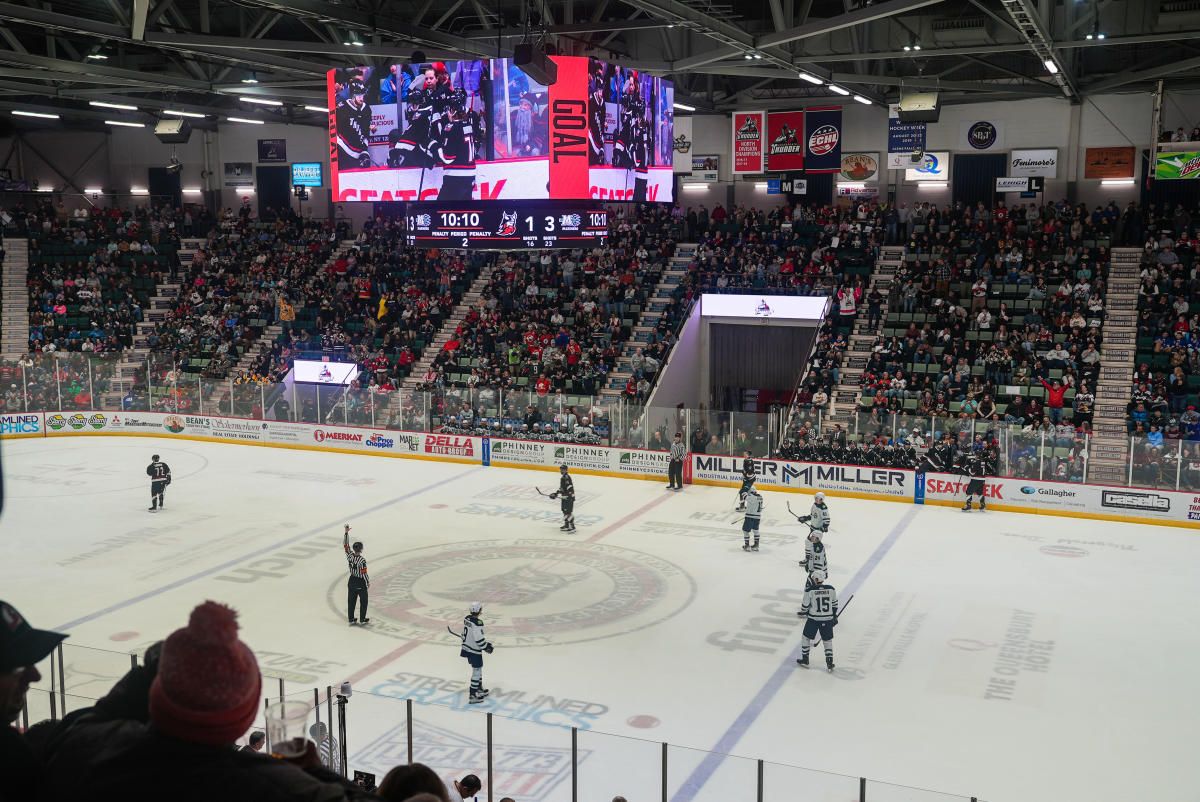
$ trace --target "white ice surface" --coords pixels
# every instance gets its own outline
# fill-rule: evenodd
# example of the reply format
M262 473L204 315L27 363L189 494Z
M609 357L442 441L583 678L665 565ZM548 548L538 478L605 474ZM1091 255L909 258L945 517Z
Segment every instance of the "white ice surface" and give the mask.
M807 497L768 493L761 553L743 554L732 490L697 486L675 495L657 483L577 476L579 534L560 534L557 505L535 494L557 482L552 473L140 438L63 439L4 442L5 506L0 524L0 594L42 628L67 628L74 648L67 651L67 689L74 697L100 696L146 646L184 624L193 605L210 598L233 604L274 696L283 675L288 696L312 699L312 688L354 680L348 719L351 766L379 773L407 759L405 696L415 696L416 757L446 776L485 772L486 711L493 712L494 791L521 801L569 801L571 732L578 725L580 799L599 802L619 793L639 802L661 797L662 742L670 743L667 780L673 802L753 799L760 757L768 802L857 800L859 777L868 777L871 802L934 802L955 797L884 785L890 783L1001 802L1195 800L1200 699L1195 667L1200 650L1200 540L1185 530L831 498L834 528L827 541L833 585L857 591L836 632L836 673L826 675L819 650L807 672L790 662L799 645L802 529L786 519L785 500L799 512ZM464 693L469 671L445 625L457 627L468 601L483 600L489 636L498 644L483 674L494 701L467 709ZM346 626L343 522L364 542L373 580L369 629ZM156 450L174 469L165 512L149 514L145 465ZM718 744L736 756L704 763L703 785L688 778ZM45 691L30 693L34 717L49 706Z

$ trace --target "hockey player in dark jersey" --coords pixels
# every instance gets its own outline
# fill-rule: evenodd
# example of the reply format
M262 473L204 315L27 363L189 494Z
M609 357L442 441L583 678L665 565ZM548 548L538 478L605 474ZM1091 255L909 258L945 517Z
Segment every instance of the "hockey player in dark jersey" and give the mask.
M966 488L967 498L962 510L969 512L972 508L972 499L975 495L979 495L979 508L981 512L986 511L985 488L984 477L987 471L983 452L972 450L967 453L962 466L962 473L968 477Z
M165 509L164 493L166 486L171 483L171 472L169 466L164 462L160 461L159 454L152 455L152 461L145 471L151 480L151 496L152 504L148 511L154 512L160 509Z
M393 132L389 137L390 146L388 164L392 167L430 167L433 163L428 144L437 136L435 121L441 117L435 113L435 104L440 95L434 69L430 67L423 71L411 84L405 101L406 126L402 133Z
M742 483L738 493L738 511L744 511L746 497L755 483L757 474L755 462L749 451L744 452L742 472Z
M338 103L336 109L336 137L338 152L338 169L363 168L372 166L369 150L369 138L373 128L371 120L372 109L365 101L366 85L360 78L354 78L348 84L349 98Z
M471 200L476 174L476 136L466 108L466 92L460 89L455 92L451 101L446 107L446 119L441 138L430 143L430 152L434 165L442 167L445 171L438 200Z
M634 201L645 201L648 181L649 139L645 120L646 102L639 92L636 72L632 72L620 98L619 122L613 150L613 165L635 171Z
M564 463L560 468L560 482L559 489L550 495L550 499L560 499L564 521L560 531L574 533L576 529L573 511L575 492L572 478L569 474L568 466Z

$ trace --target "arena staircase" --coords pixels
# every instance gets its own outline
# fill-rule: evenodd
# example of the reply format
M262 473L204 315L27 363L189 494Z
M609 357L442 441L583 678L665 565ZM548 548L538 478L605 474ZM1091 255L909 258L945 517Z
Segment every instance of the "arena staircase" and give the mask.
M1096 398L1093 421L1093 435L1089 448L1088 480L1097 483L1124 483L1128 476L1129 438L1127 427L1127 406L1132 396L1132 376L1135 366L1137 339L1137 312L1141 248L1113 248L1111 254L1101 356L1101 369L1097 386L1094 390Z
M16 359L29 351L28 245L28 240L24 238L3 238L5 254L3 265L2 316L0 323L2 334L0 341L0 354L9 359Z
M635 323L630 340L624 344L600 393L601 400L615 401L621 397L627 381L633 374L632 359L638 350L649 344L665 309L671 300L672 294L688 273L689 266L696 254L697 243L680 243L675 251L639 318Z
M414 391L422 384L422 378L429 369L437 355L442 351L445 343L449 341L457 328L465 319L470 309L478 305L482 300L483 291L490 281L496 265L490 264L485 266L447 318L431 342L427 344L421 355L413 364L410 373L401 383L401 390ZM391 408L398 412L401 397L408 394L398 393L392 396Z
M861 391L861 378L871 353L871 349L887 315L889 294L893 280L904 261L905 254L903 246L883 246L867 287L869 293L871 285L877 286L884 298L883 312L877 325L871 327L866 310L865 297L849 339L849 348L844 357L840 373L840 379L831 396L828 414L824 417L823 424L841 423L849 431L852 427Z

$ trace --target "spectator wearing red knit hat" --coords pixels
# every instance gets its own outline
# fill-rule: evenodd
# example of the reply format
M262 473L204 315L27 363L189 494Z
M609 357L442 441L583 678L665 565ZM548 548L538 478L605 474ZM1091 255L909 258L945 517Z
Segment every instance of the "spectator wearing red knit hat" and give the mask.
M147 652L145 664L131 670L95 707L70 716L48 743L44 757L53 798L121 799L125 802L148 802L169 798L174 802L290 802L294 800L341 802L374 798L321 766L316 748L310 741L306 755L292 762L230 748L250 727L262 703L260 674L254 653L239 638L235 611L211 600L194 608L186 625Z

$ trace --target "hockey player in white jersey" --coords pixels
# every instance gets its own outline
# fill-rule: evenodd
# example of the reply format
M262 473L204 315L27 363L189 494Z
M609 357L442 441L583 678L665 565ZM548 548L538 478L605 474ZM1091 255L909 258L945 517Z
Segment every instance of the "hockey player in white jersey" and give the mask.
M826 575L828 574L828 568L826 551L822 539L822 533L816 530L810 530L805 549L805 559L800 563L805 569L807 574L811 576L814 571L819 571Z
M752 486L747 492L745 498L745 514L742 527L744 538L743 551L759 551L759 527L764 504L763 497ZM751 533L753 533L753 543L751 544Z
M810 587L805 593L802 609L798 612L799 616L806 618L802 641L802 656L796 661L800 666L808 668L809 662L809 655L813 637L819 633L822 639L826 660L827 671L832 672L834 668L832 640L834 636L834 628L838 621L838 600L835 588L831 585L825 584L826 574L822 571L813 571L809 578Z
M818 491L815 495L813 504L808 515L797 516L797 520L802 523L807 523L812 531L819 532L823 535L828 533L831 522L831 518L828 506L825 503L825 493Z
M467 660L472 669L469 698L469 704L482 703L490 691L482 686L483 653L493 653L494 647L485 637L483 623L480 617L483 605L479 602L471 602L468 615L464 618L460 656Z

